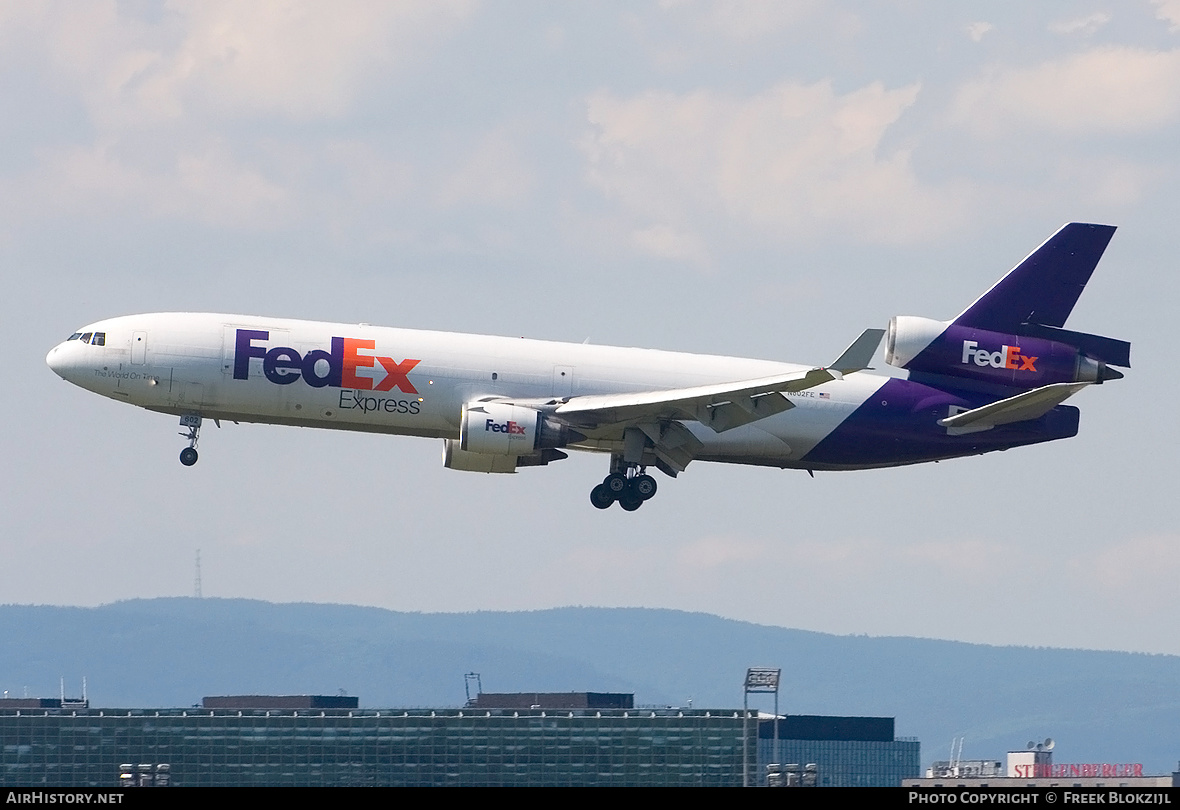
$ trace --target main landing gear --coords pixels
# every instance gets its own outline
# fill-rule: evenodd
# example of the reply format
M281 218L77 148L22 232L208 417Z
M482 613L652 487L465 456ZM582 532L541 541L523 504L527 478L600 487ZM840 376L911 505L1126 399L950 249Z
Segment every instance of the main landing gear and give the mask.
M608 509L616 500L625 511L635 511L647 500L654 496L657 490L656 480L645 472L646 468L635 464L613 465L622 467L613 471L598 485L593 488L590 495L591 504L599 509Z
M182 431L179 435L188 439L189 445L180 452L179 458L181 463L187 467L193 466L198 461L198 453L196 449L202 420L201 415L185 415L180 418L180 426L189 428L187 433Z

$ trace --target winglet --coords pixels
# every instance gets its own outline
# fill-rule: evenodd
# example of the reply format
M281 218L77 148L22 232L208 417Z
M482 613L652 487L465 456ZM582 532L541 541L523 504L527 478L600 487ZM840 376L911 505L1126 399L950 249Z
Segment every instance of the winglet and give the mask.
M867 369L885 333L885 329L866 329L841 355L838 359L831 364L827 369L841 375Z

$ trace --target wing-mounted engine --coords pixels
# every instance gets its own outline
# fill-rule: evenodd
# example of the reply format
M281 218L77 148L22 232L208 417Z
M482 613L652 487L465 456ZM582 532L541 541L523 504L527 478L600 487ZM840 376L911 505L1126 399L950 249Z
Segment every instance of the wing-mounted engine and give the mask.
M917 372L944 375L1000 384L1008 387L1030 389L1057 383L1099 383L1124 376L1107 364L1129 366L1129 344L1108 338L1033 324L1024 324L1018 333L993 331L952 322L943 322L915 316L895 316L890 321L887 332L885 360L891 365Z
M568 456L558 448L585 439L585 435L574 430L559 419L537 409L505 402L486 402L477 401L465 404L461 416L459 441L446 440L444 452L444 466L453 469L484 472L511 473L519 466L542 466Z

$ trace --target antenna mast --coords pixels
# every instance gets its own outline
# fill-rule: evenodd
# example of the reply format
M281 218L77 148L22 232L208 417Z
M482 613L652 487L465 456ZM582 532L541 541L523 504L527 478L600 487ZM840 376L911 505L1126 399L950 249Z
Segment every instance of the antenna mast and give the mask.
M202 598L201 567L200 554L200 549L196 549L194 589L194 598Z
M473 699L471 692L472 685L475 685L476 693L475 699L477 699L482 692L482 686L480 673L473 672L465 673L465 690L468 706L472 705Z

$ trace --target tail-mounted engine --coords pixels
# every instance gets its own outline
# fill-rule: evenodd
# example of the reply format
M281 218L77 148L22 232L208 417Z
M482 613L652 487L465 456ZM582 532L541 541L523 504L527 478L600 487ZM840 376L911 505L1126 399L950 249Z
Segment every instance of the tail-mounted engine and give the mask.
M1060 382L1100 382L1121 378L1122 374L1107 364L1129 366L1129 344L1108 338L1031 324L1025 334L1008 334L913 316L895 316L890 321L887 333L885 360L891 365L913 371L967 378L1021 388L1033 388Z
M461 418L459 440L446 440L443 463L447 468L483 472L515 472L516 467L544 465L568 456L557 449L586 437L554 417L533 408L508 403L488 402L471 402L464 406Z

